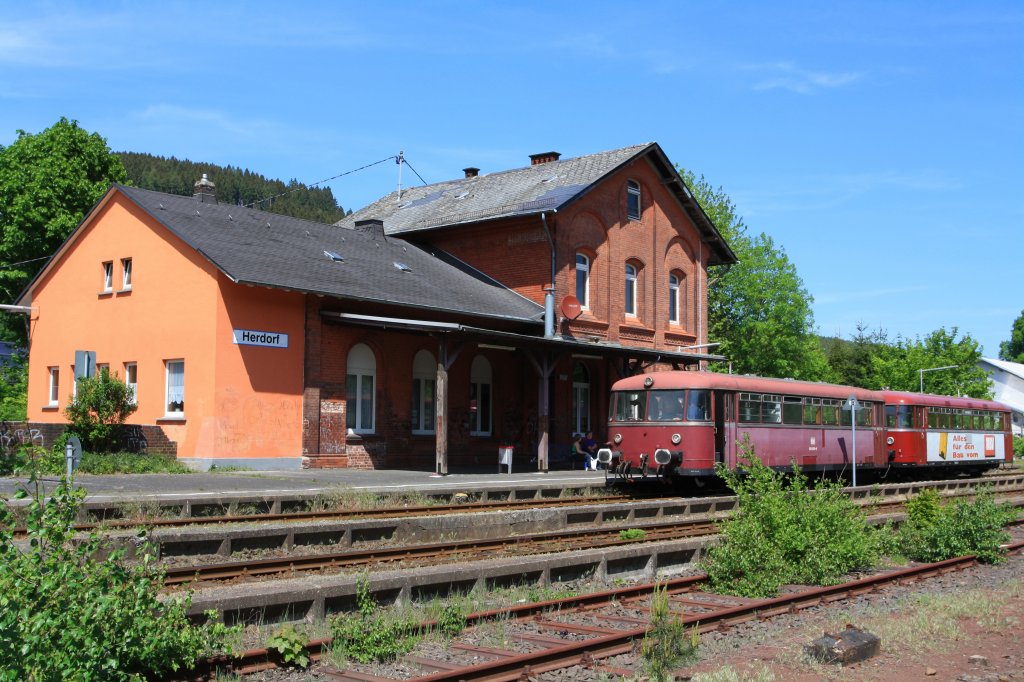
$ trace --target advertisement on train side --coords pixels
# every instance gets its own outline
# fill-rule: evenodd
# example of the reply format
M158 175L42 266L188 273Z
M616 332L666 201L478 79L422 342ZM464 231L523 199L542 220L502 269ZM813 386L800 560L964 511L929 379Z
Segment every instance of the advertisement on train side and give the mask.
M1005 458L1004 445L1004 438L998 434L985 434L954 432L928 432L927 437L927 461L951 463Z

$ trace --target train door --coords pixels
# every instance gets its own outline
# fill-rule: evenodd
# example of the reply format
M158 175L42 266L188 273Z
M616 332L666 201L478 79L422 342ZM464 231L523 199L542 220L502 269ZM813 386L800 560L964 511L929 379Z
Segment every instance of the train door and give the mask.
M734 404L733 406L734 394L721 391L714 391L715 449L715 463L732 462L732 448L735 441L735 421L733 417Z

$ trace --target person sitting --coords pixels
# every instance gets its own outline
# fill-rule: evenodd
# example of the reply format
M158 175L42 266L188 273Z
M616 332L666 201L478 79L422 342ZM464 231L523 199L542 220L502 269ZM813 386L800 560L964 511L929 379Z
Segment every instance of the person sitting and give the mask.
M597 460L597 442L594 438L594 431L587 431L587 434L581 442L584 450L590 455L591 461L595 469L600 469L601 467Z
M585 449L582 444L583 436L580 434L575 434L573 442L573 449L572 454L573 460L580 459L583 464L583 470L589 470L593 464L590 454Z

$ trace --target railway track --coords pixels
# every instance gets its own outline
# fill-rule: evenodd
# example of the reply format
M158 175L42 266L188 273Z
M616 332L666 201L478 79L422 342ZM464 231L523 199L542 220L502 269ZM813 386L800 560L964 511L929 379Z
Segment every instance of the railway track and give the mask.
M632 543L646 543L684 539L712 535L717 532L717 518L702 517L658 522L630 523L626 526L592 527L509 537L384 547L338 552L308 554L240 561L220 562L168 568L164 580L164 586L171 587L211 581L234 581L273 576L292 576L298 573L327 570L331 571L386 566L401 562L404 568L437 564L603 548ZM875 516L896 513L903 509L903 501L868 501ZM1022 489L1000 491L999 496L1013 496L1021 493ZM959 495L970 495L971 491L961 491Z
M532 648L528 653L504 647L481 646L465 635L449 643L444 660L415 655L403 656L402 667L418 670L417 682L511 682L549 671L580 665L615 676L632 676L636 671L620 668L606 662L610 657L631 652L648 631L650 597L655 589L663 589L669 597L672 610L684 624L703 633L755 619L762 620L884 589L888 585L916 581L976 565L973 555L887 572L834 586L812 588L771 599L747 599L708 593L700 590L704 575L556 600L467 615L466 623L470 628L494 621L513 621L525 625L509 635L516 646ZM232 660L222 656L204 661L190 675L190 679L210 679L218 668L246 675L274 668L280 663L274 652L258 648ZM329 638L310 642L305 649L311 660L319 663L318 675L339 682L393 682L410 676L390 677L357 668L341 669L322 662L323 657L333 644ZM1024 540L1008 545L1011 554L1024 550ZM435 623L421 623L420 632L429 632Z

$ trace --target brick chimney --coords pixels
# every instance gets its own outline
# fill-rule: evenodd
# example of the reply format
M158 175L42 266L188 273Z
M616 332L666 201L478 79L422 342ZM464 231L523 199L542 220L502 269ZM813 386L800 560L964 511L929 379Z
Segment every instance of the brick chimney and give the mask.
M378 219L366 219L355 221L354 226L355 230L360 231L370 236L375 240L384 237L384 224L382 220Z
M209 180L207 174L203 173L201 179L194 183L194 191L193 198L203 203L217 203L216 196L216 184Z
M550 151L547 152L530 155L531 165L537 165L557 161L561 156L560 152Z
M470 178L477 177L479 173L480 169L475 167L468 167L463 169L466 178Z

